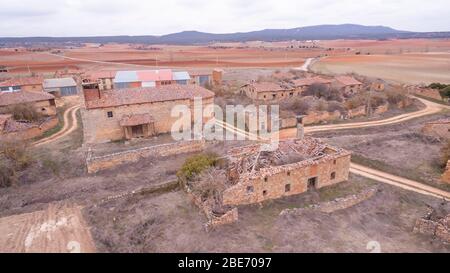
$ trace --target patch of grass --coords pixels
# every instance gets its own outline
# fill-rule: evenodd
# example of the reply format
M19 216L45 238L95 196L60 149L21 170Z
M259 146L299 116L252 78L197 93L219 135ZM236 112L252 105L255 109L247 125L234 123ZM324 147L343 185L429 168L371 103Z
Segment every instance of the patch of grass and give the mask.
M60 172L60 167L59 163L49 158L45 158L42 160L42 164L43 168L44 168L52 172L54 175L59 176Z
M352 154L352 162L377 170L388 173L394 175L412 180L425 184L448 191L450 191L450 185L434 183L428 180L423 178L420 173L419 173L414 170L408 170L396 167L388 164L382 161L371 159L358 154Z

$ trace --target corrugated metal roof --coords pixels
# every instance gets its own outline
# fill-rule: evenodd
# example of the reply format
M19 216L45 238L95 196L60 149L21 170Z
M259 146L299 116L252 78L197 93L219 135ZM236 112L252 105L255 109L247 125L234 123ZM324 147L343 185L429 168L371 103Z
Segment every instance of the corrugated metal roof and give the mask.
M189 73L185 71L180 71L182 72L174 72L173 75L173 80L177 81L184 80L189 80L191 79Z
M153 70L137 71L137 74L139 81L171 81L173 77L172 74L172 70L168 69L165 69L161 70Z
M137 82L139 81L137 72L135 71L118 71L114 80L114 83L124 83L133 82Z
M48 89L66 87L76 87L77 85L73 78L57 78L53 79L45 79L43 84L44 88L44 89Z

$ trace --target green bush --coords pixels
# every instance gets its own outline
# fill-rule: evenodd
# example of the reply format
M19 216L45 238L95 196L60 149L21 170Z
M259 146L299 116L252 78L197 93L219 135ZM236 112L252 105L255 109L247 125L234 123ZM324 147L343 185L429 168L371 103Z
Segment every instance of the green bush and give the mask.
M439 92L442 98L445 99L450 98L450 86L446 87L440 90Z
M428 87L432 89L438 89L440 90L450 86L450 85L443 84L439 83L433 83L428 86Z
M203 171L213 166L217 163L218 159L217 155L213 154L202 154L189 157L185 162L177 174L178 178L182 181L185 182L192 179L196 175L200 174Z

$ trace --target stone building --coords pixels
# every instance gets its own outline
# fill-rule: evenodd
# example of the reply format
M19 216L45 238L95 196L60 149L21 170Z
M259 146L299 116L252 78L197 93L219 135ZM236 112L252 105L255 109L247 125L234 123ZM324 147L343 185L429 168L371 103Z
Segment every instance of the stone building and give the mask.
M423 134L430 136L436 137L441 139L446 140L450 139L450 119L444 119L440 120L426 123L422 130L421 130Z
M214 93L199 86L193 85L169 85L160 87L123 89L111 90L98 93L98 96L93 96L85 100L85 108L82 112L85 140L86 143L99 143L126 139L148 137L171 132L173 124L180 118L171 116L172 109L176 106L184 105L190 108L192 114L194 111L194 98L201 98L203 108L214 104ZM204 118L203 123L208 122Z
M275 101L284 99L300 95L300 92L296 91L291 87L283 86L279 84L271 82L264 82L256 83L258 82L254 82L245 85L240 88L240 93L254 100L269 101Z
M270 152L262 150L263 144L252 145L231 150L228 154L229 163L227 171L227 176L230 186L223 191L223 204L232 206L259 203L264 201L303 193L309 190L317 189L339 183L348 180L350 164L351 153L342 149L333 147L312 138L282 140L276 149Z
M332 82L334 81L326 79L318 76L316 77L305 78L294 80L292 81L294 86L295 90L301 93L307 90L311 85L318 84L326 86L327 88L331 88Z
M0 92L0 113L8 113L11 107L21 104L25 104L29 105L35 109L35 111L45 116L53 116L57 114L55 99L53 95L43 92L30 92L20 91L18 92Z
M351 95L355 94L359 92L363 89L363 83L362 83L350 76L338 76L334 79L336 80L336 85L339 89L342 92L347 95Z
M32 92L42 92L43 90L43 78L39 77L25 77L21 78L13 78L6 81L0 82L0 93L13 92L25 91Z
M116 71L97 71L95 72L87 73L85 74L87 75L82 78L82 84L84 89L97 89L101 91L108 90L110 90L114 88L114 80L116 73Z

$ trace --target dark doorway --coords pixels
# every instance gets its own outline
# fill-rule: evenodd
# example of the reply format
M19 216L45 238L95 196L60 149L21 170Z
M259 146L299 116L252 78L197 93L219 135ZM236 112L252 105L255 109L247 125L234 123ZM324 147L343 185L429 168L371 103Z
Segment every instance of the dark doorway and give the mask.
M135 138L143 137L144 135L143 129L143 125L140 125L136 126L132 126L132 137Z
M316 190L317 188L317 177L313 177L315 178L310 178L308 181L308 191Z

